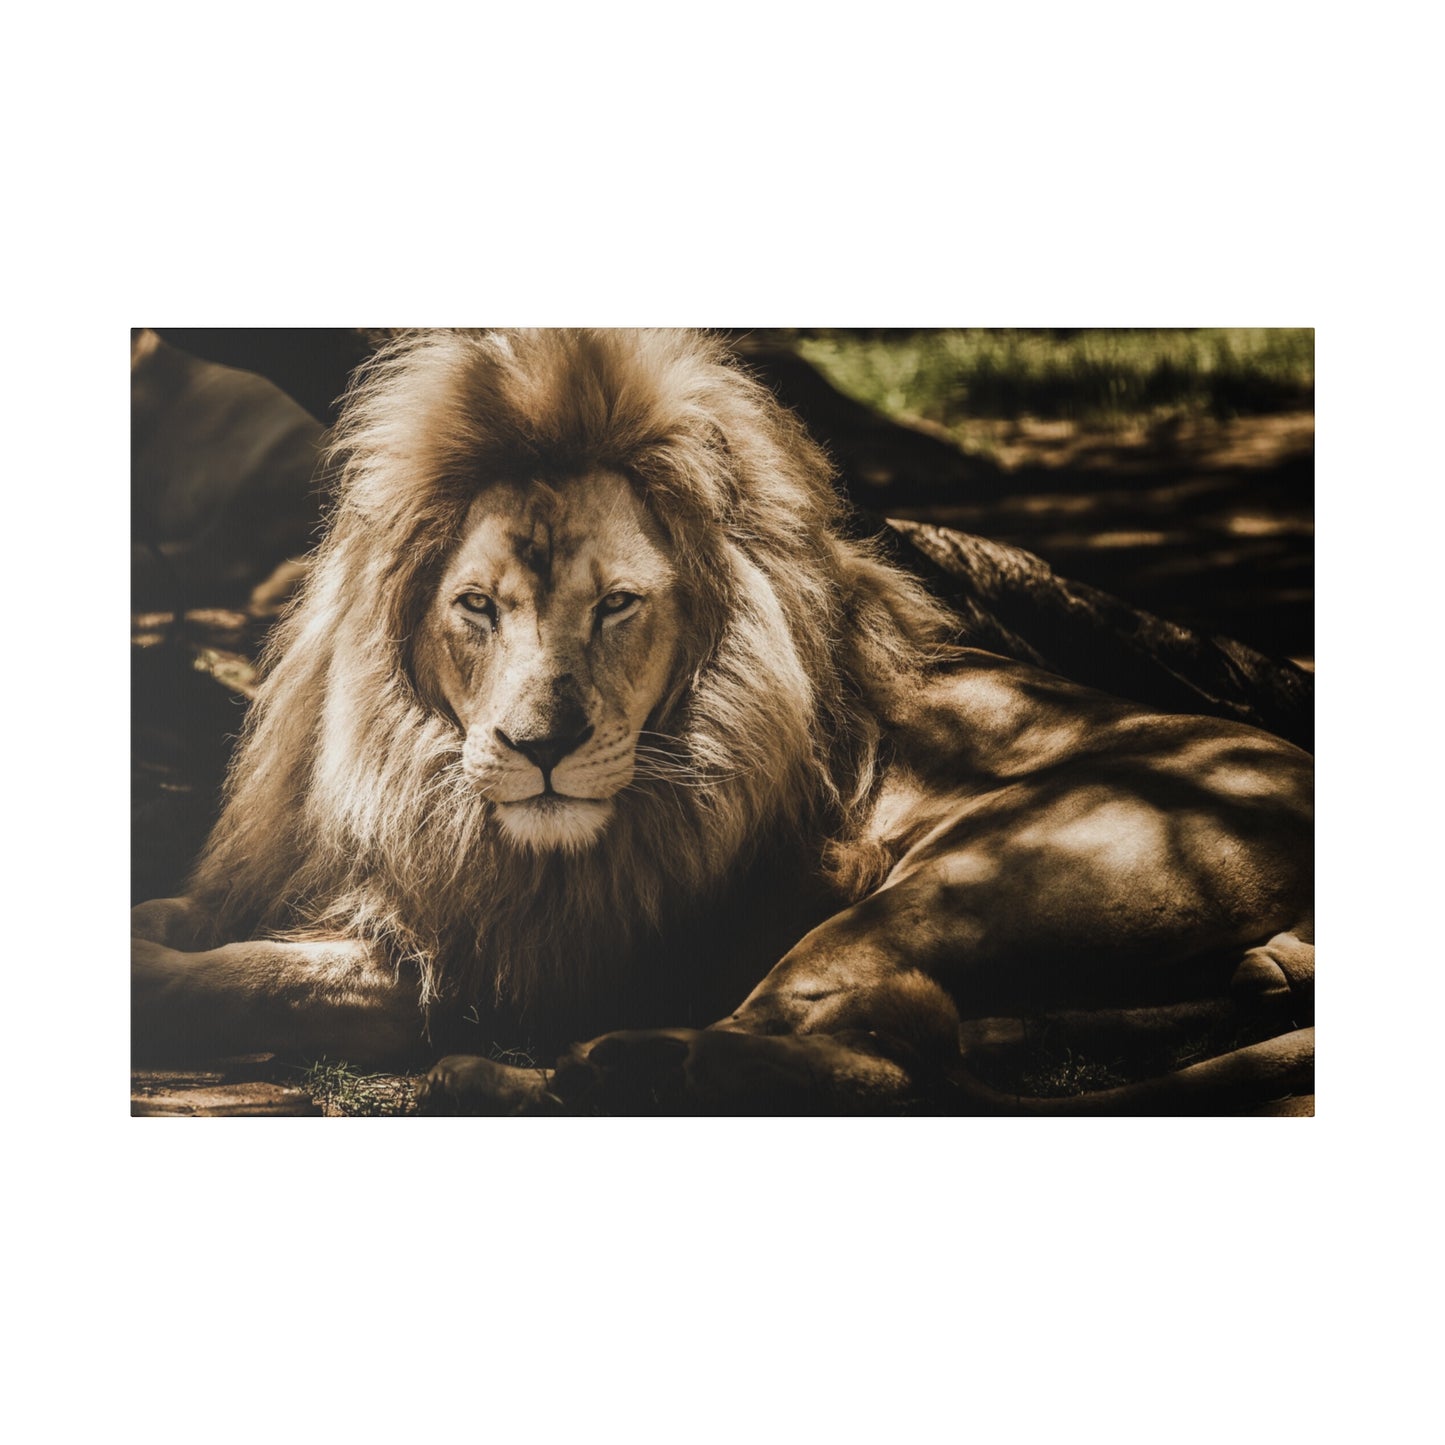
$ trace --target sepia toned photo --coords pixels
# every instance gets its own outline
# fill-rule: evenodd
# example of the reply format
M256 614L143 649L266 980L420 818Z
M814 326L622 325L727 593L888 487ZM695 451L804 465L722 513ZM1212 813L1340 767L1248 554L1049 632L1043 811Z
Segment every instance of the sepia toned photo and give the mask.
M132 1113L138 1115L1313 1115L1314 337L1312 330L160 330L132 332Z

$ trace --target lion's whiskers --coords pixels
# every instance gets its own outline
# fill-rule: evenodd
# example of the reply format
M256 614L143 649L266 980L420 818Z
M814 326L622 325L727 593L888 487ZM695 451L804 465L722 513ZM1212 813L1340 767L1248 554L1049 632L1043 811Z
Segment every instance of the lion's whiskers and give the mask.
M636 767L634 779L667 782L677 786L701 788L714 787L745 775L745 770L724 771L704 769L673 754L645 747L638 747L635 754Z

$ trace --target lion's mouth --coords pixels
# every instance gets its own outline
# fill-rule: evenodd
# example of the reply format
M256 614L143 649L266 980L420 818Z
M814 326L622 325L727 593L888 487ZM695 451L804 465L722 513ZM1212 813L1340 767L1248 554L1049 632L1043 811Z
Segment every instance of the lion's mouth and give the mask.
M564 808L579 804L584 804L605 801L576 794L559 792L549 784L543 791L519 799L499 800L498 807L549 809Z
M576 797L549 790L525 799L497 803L496 810L503 835L514 843L535 851L580 851L592 845L601 834L613 813L612 801Z

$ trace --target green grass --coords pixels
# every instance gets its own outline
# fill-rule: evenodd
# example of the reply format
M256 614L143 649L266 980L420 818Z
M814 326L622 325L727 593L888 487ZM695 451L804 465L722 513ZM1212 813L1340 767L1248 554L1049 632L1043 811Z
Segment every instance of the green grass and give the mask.
M802 354L845 392L892 415L921 418L960 432L970 420L1064 420L1111 429L1197 416L1224 417L1313 407L1314 334L1312 329L1229 329L846 331L797 331L790 336Z

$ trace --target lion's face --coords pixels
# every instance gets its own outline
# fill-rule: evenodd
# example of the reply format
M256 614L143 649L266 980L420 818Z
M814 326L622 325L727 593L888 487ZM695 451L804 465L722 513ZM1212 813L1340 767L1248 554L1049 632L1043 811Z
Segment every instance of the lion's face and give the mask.
M603 472L553 488L539 484L495 484L474 503L423 621L418 662L465 732L463 771L493 803L505 837L536 851L585 848L596 842L612 814L615 796L633 780L640 732L662 698L672 675L681 636L680 603L665 539L624 478Z

